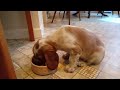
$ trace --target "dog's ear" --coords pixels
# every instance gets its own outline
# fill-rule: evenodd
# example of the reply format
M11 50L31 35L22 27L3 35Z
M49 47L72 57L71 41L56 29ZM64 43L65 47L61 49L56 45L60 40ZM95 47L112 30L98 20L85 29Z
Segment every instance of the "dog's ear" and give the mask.
M34 45L32 50L34 55L35 55L35 54L37 51L39 47L39 39Z
M46 61L46 64L49 69L52 70L56 69L58 66L59 61L59 57L58 54L57 54L55 49L50 45L48 46L47 46L46 50L44 52L45 57Z

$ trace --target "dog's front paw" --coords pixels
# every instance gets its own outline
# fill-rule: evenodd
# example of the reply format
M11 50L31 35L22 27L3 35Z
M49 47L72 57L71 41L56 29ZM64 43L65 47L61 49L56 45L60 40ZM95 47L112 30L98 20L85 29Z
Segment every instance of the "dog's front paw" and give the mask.
M77 62L77 66L80 67L86 66L88 65L84 62Z
M73 73L75 70L75 68L73 67L66 66L64 70L69 73Z

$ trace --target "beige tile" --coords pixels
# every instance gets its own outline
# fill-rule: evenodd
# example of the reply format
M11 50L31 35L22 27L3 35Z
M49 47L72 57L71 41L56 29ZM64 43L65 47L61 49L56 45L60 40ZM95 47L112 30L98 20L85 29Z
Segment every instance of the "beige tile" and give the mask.
M54 77L50 76L46 79L54 79Z
M46 79L50 77L50 75L41 76L33 73L30 75L33 79Z
M30 76L25 77L27 78L23 78L26 79L34 79Z
M117 78L120 78L120 67L116 67L116 66L110 64L106 64L103 69L102 71L111 75Z
M26 55L30 55L33 54L32 49L33 48L31 48L27 49L21 50L22 53Z
M13 48L12 46L11 48L9 48L10 55L13 56L15 54L19 53L19 51L18 50Z
M16 51L11 57L12 60L14 61L24 57L25 55L22 53L18 51Z
M55 74L51 75L46 79L63 79L61 78Z
M97 70L97 69L90 66L83 66L85 67L81 67L80 71L79 69L79 74L80 74L88 78L93 79L97 77L97 76L100 72L100 70Z
M111 75L104 72L100 72L100 74L98 75L96 79L116 79L118 78L114 77Z
M23 67L31 62L31 59L26 56L24 56L24 57L15 61L15 63L16 63L21 67Z
M17 48L17 50L22 52L23 51L31 48L29 47L24 45L24 46Z
M35 42L30 42L25 46L27 46L32 48L34 46Z
M31 75L33 73L31 67L31 63L28 64L21 67L27 74Z
M109 61L111 54L106 55L108 54L106 52L105 56L102 61L103 62L105 63Z
M19 65L17 65L14 61L13 64L15 70L16 70L20 68Z
M119 60L120 56L115 55L111 57L108 62L109 64L119 67L120 65L120 58Z
M23 79L29 75L20 68L16 70L15 69L15 74L16 72L17 79Z
M90 79L78 73L71 79Z
M30 58L34 57L33 56L33 53L27 56Z

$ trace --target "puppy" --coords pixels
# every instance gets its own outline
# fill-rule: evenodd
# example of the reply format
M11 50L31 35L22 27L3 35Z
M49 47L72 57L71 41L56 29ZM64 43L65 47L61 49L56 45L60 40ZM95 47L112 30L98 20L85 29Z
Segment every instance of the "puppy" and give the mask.
M35 56L37 56L45 58L47 67L52 70L57 68L58 67L59 59L58 54L56 52L57 50L61 50L67 52L66 57L67 55L67 59L64 55L63 57L67 60L69 61L65 68L65 72L66 71L70 73L74 72L76 70L77 66L81 66L95 64L99 64L102 60L104 58L105 52L104 44L103 43L95 34L84 28L82 28L75 26L69 25L65 25L59 28L53 33L48 36L47 37L37 41L33 48L33 52Z

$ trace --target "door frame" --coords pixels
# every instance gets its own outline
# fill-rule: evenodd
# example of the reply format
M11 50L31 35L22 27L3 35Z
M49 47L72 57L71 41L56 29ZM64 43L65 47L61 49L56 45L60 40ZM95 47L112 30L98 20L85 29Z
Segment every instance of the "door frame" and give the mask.
M29 36L29 40L31 41L35 41L35 39L33 29L32 20L30 11L25 11L25 14L27 23Z

